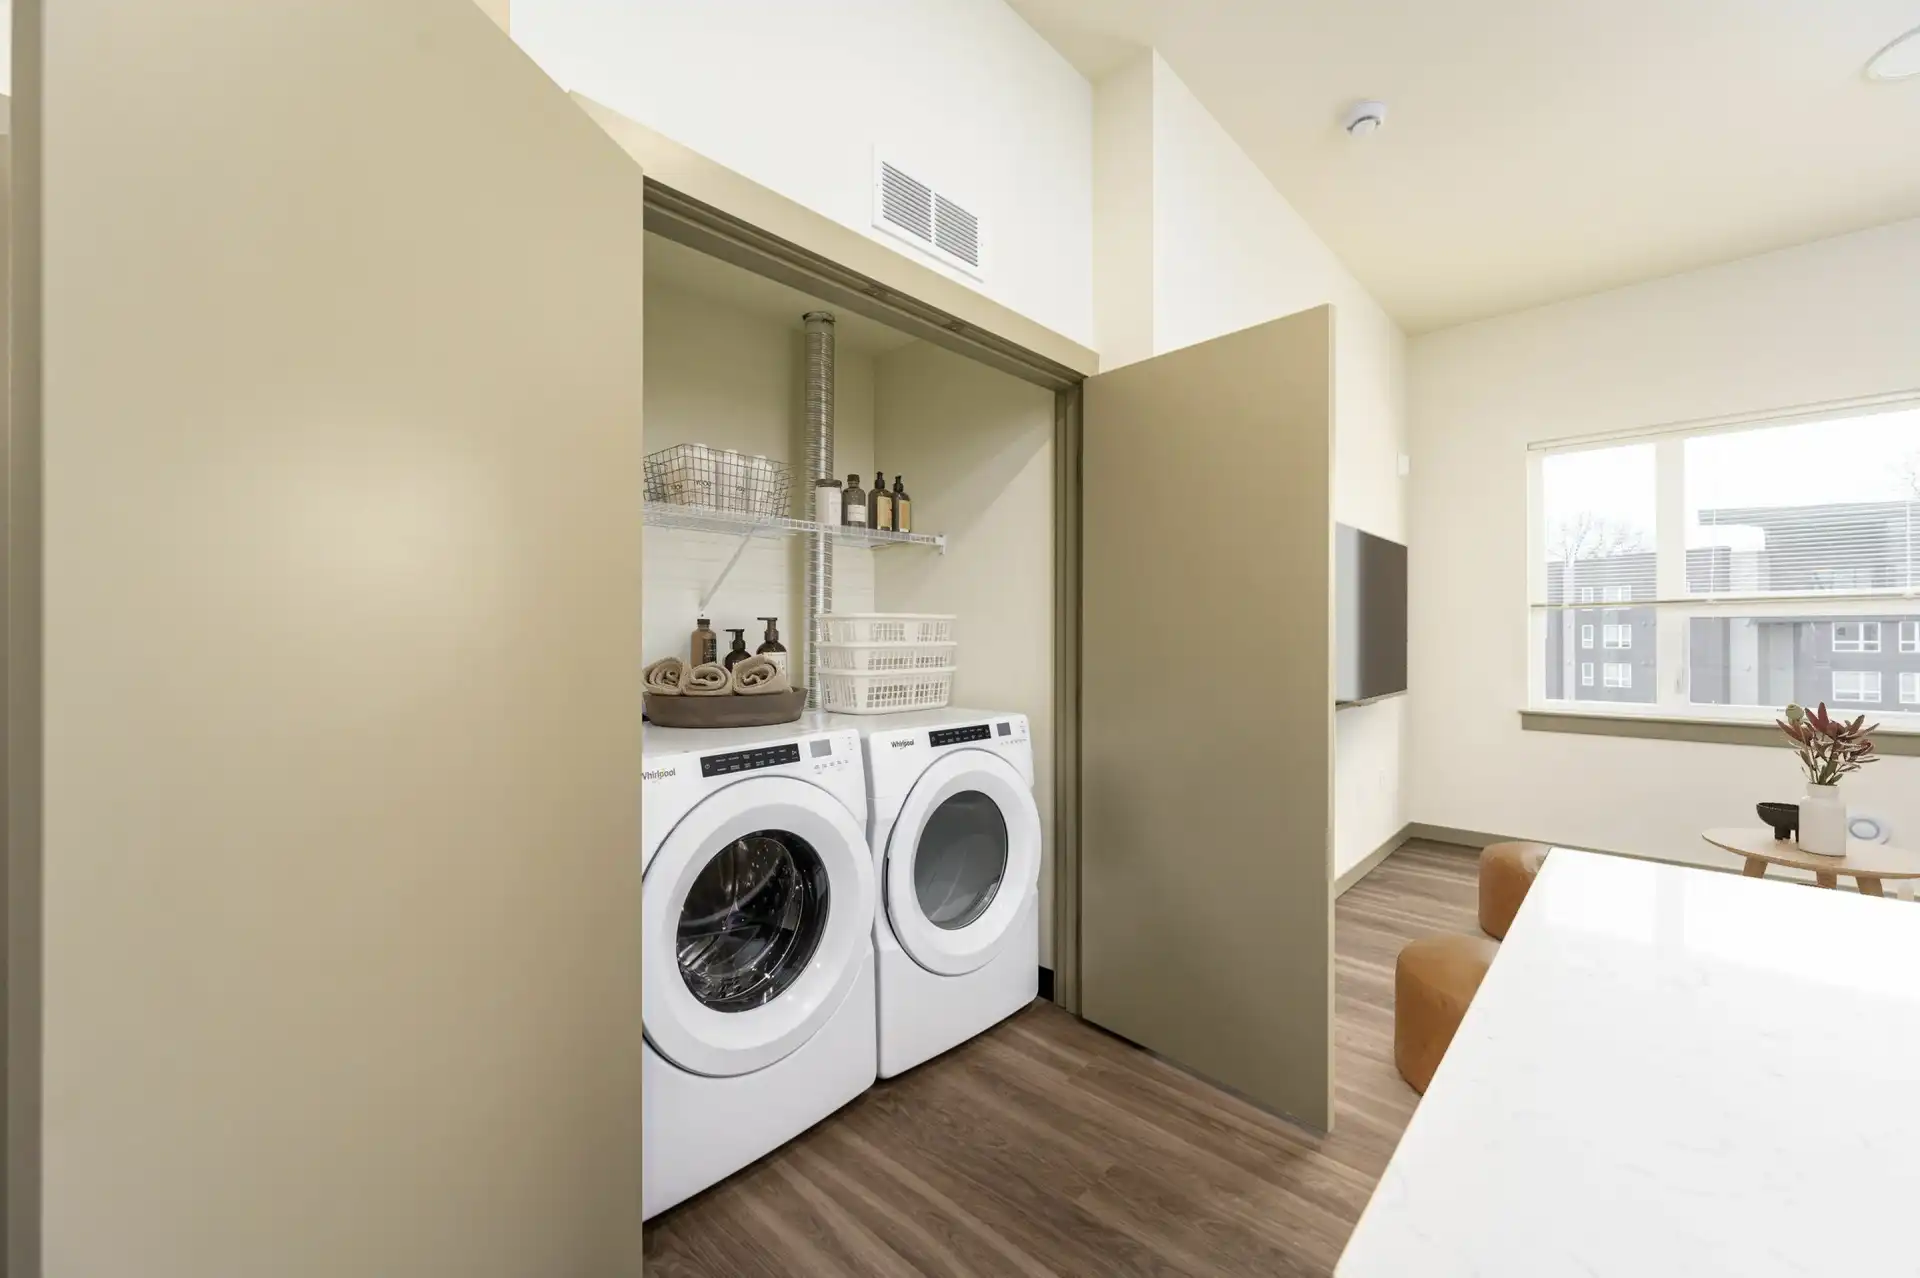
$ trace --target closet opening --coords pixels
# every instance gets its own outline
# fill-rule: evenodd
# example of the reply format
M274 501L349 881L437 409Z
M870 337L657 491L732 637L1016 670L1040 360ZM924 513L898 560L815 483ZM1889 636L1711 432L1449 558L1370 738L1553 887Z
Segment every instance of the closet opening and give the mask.
M644 538L642 662L756 652L777 633L793 685L811 687L809 714L862 708L862 698L898 697L1025 716L1031 736L1040 832L1040 965L1056 999L1071 1008L1073 899L1071 858L1058 857L1077 805L1061 774L1071 769L1078 608L1075 582L1079 375L878 287L665 188L649 184L645 290L644 425L648 472ZM841 645L822 671L820 613L952 616L952 635L918 649L920 670L896 680L864 679L841 668L882 658ZM943 869L959 915L985 911L994 893L969 844ZM830 414L831 469L821 467L822 408ZM833 495L816 490L822 477L838 482Z

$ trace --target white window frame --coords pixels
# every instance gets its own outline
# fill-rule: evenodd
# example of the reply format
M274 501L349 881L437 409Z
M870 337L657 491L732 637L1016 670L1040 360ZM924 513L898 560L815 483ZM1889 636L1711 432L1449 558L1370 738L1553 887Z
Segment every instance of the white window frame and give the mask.
M1630 585L1624 584L1607 586L1605 596L1606 602L1630 602L1632 597Z
M1883 696L1883 679L1880 671L1865 671L1833 670L1832 675L1832 701L1837 705L1879 705ZM1858 680L1858 695L1842 694L1842 679Z
M1595 626L1591 624L1582 624L1580 628L1580 645L1583 650L1590 650L1594 648L1595 634Z
M1593 687L1595 683L1595 663L1590 661L1581 663L1580 672L1580 682L1582 687Z
M1631 650L1633 646L1633 628L1631 624L1623 623L1609 623L1605 625L1603 648L1610 650Z
M1528 444L1528 607L1531 618L1526 702L1527 726L1558 731L1551 716L1562 711L1620 719L1656 718L1679 725L1723 723L1771 727L1780 707L1716 703L1710 695L1694 701L1688 657L1690 628L1701 619L1777 620L1829 625L1837 618L1891 623L1920 611L1920 556L1912 560L1916 572L1908 588L1844 579L1801 593L1758 591L1742 594L1738 574L1696 590L1688 577L1687 442L1704 436L1818 422L1839 422L1920 411L1920 392L1905 393L1680 426L1624 427L1604 435L1537 440ZM1552 571L1540 548L1546 544L1546 458L1635 445L1650 447L1654 453L1652 550L1655 557L1651 588L1626 605L1602 603L1607 611L1629 606L1653 616L1638 641L1649 650L1639 657L1652 684L1642 684L1645 701L1580 701L1571 682L1580 662L1569 626L1553 641L1547 618L1591 604L1594 588L1583 586L1578 604L1571 585L1553 595ZM1894 701L1891 688L1882 688L1888 703L1881 713L1887 732L1920 734L1920 704ZM1882 651L1920 652L1920 623L1899 622L1897 643L1882 633ZM1550 670L1558 672L1558 691L1549 698ZM1592 575L1596 565L1582 562L1579 569Z
M1882 625L1878 620L1857 622L1835 622L1831 628L1831 650L1836 653L1861 654L1876 654L1881 652L1883 644ZM1840 637L1840 630L1844 627L1858 627L1858 637L1843 641Z
M1604 662L1603 686L1609 689L1631 690L1633 686L1633 664L1628 662Z
M1902 621L1899 627L1899 651L1903 654L1911 654L1920 653L1920 621Z
M1899 677L1899 700L1902 705L1920 705L1920 672L1902 672Z

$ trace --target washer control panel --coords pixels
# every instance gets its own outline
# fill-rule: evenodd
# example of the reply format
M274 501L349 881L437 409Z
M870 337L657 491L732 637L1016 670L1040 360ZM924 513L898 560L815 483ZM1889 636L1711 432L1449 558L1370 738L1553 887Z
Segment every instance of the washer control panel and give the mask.
M801 759L800 747L796 744L784 744L721 754L705 755L700 758L701 774L704 779L760 769L800 763Z
M818 776L828 776L850 768L858 768L858 747L847 739L836 737L818 737L807 742L812 772Z
M991 727L986 724L980 724L931 731L928 736L929 744L934 747L942 747L971 742L990 740L993 734Z

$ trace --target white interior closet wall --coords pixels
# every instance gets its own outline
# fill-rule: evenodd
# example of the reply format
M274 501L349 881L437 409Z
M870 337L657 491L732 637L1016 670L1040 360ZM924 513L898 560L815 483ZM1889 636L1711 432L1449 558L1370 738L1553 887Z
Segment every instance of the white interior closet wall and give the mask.
M1030 719L1043 843L1041 878L1041 962L1052 964L1054 676L1054 394L929 344L915 343L879 357L875 401L875 452L889 477L901 471L914 502L915 528L947 534L947 554L895 549L877 555L876 595L887 611L952 613L958 615L959 669L952 697L958 707L1022 712Z
M785 289L656 237L649 237L650 267L646 297L645 402L648 451L694 442L774 459L793 467L795 494L805 487L802 406L805 299ZM645 534L643 660L686 656L701 600L740 544L734 536L651 527ZM795 539L755 539L727 578L709 613L724 655L729 641L724 627L745 627L750 652L762 642L761 615L778 615L782 640L794 653L800 650L804 541ZM857 470L866 486L874 469L874 354L862 345L860 323L845 322L836 345L836 465L840 479ZM873 552L841 545L835 557L836 609L868 612L874 608ZM810 495L793 508L801 514Z

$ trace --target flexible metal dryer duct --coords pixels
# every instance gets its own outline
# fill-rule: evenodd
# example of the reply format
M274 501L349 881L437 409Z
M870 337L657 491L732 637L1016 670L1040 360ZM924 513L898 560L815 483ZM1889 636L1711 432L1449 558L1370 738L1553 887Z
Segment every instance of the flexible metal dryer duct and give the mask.
M806 364L804 402L806 442L806 475L800 490L801 516L816 519L814 483L819 479L836 477L834 458L835 346L835 318L831 313L816 311L803 315L806 333ZM805 636L804 676L810 707L820 706L819 647L825 638L823 617L833 610L833 545L830 535L814 532L806 537L805 615L800 633Z

